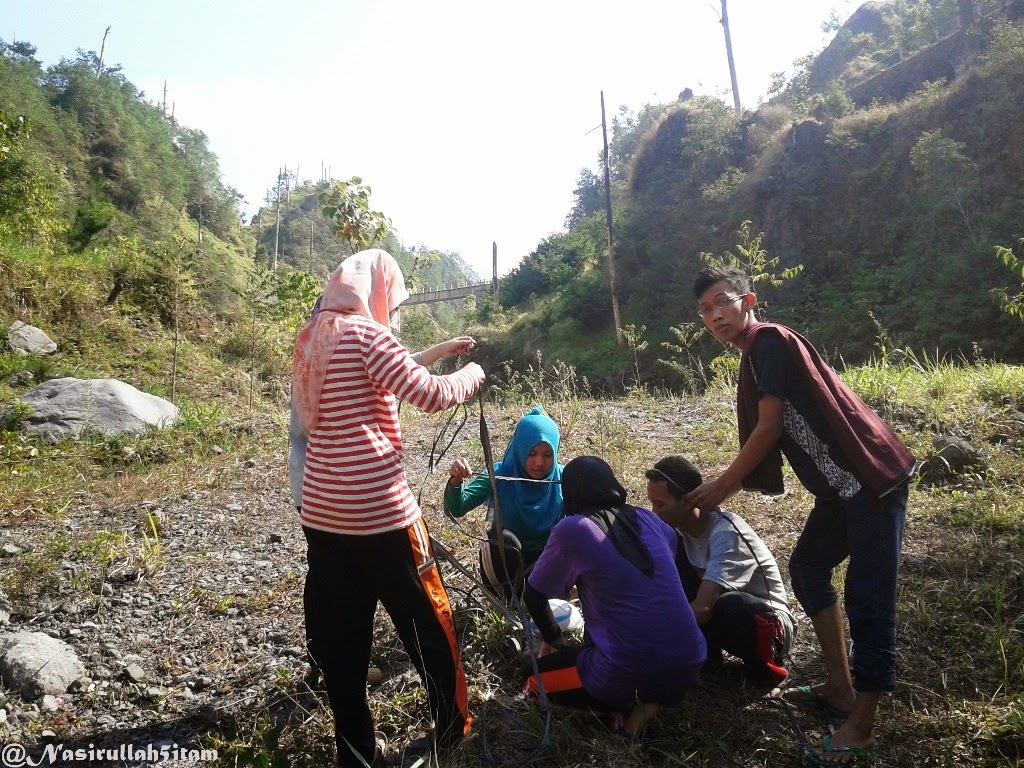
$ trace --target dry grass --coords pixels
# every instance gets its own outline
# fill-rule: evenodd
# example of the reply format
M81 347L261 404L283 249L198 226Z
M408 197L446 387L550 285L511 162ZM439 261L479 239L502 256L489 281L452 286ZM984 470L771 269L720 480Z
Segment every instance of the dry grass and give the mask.
M1011 766L1024 757L1024 595L1022 461L1024 422L1020 412L1020 370L980 366L970 372L934 365L851 373L851 381L872 404L891 415L910 444L927 453L932 432L940 428L968 438L984 452L989 469L912 492L898 618L901 683L894 695L884 697L878 725L880 766ZM97 503L110 508L197 491L265 510L259 519L244 516L217 529L218 547L243 549L258 529L284 530L297 541L297 523L284 495L285 420L280 412L238 430L195 423L182 433L157 439L160 450L131 461L109 461L109 451L71 461L54 449L41 448L37 462L9 465L25 473L5 480L4 524L11 538L36 544L25 568L0 572L7 593L39 601L56 588L52 564L69 558L84 576L79 588L88 593L104 558L112 568L132 566L144 572L146 520L137 512L122 529L93 527L70 536L60 528ZM663 711L647 732L653 743L636 749L623 746L600 721L586 714L544 710L523 700L517 683L528 662L521 633L484 608L470 583L443 565L454 607L477 725L471 740L438 764L462 768L484 765L608 766L796 766L802 755L789 721L756 690L746 687L738 664L728 664L678 708ZM634 393L627 399L596 402L556 377L558 399L539 390L507 392L508 405L489 405L486 414L494 450L499 456L519 416L540 401L563 427L562 462L583 454L602 455L612 464L636 503L643 503L643 471L664 453L684 452L710 477L722 470L736 449L732 395L720 388L700 398L677 399ZM222 659L211 667L215 681L251 677L261 691L248 699L226 694L195 736L235 765L328 765L332 754L332 722L324 700L302 695L301 662L271 670L245 667L221 649L219 636L195 631L189 654ZM409 474L434 534L474 569L476 542L485 530L480 511L454 524L438 509L447 466L457 455L483 465L476 407L432 477L426 469L443 416L425 417L407 408L403 413ZM373 663L385 671L385 680L369 692L378 725L398 748L428 728L423 690L383 611L376 627ZM218 621L231 609L245 608L250 625L264 624L301 638L301 570L252 594L236 594L229 600L204 587L182 593L180 609ZM812 500L789 476L790 495L774 500L743 494L729 504L759 531L784 565ZM824 674L809 623L799 612L801 634L788 665L797 684L812 683ZM811 739L818 739L833 722L801 712L798 722ZM142 576L140 589L178 566L174 559L154 560L155 576ZM195 567L216 568L216 551L189 553ZM174 710L178 720L200 717L185 705ZM248 456L271 471L245 469ZM36 470L45 460L61 469L49 473ZM223 455L208 450L217 441L225 442ZM73 451L88 454L97 447L79 444ZM66 725L64 735L88 733Z

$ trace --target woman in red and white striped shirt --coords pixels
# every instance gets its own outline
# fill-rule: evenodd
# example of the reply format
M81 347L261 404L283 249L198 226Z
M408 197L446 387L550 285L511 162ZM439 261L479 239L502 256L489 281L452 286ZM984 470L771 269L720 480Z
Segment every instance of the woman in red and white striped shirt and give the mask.
M398 398L432 414L472 397L485 377L475 362L448 376L431 376L392 335L388 327L390 315L408 296L398 263L386 252L376 249L350 256L332 273L318 312L298 334L293 371L293 399L308 440L301 517L308 546L308 571L304 599L308 652L323 672L334 716L340 766L358 766L375 758L373 721L366 701L365 686L377 602L382 602L424 682L439 745L452 746L468 733L471 722L467 707L467 691L448 601L435 565L426 527L402 468L402 446L397 404Z

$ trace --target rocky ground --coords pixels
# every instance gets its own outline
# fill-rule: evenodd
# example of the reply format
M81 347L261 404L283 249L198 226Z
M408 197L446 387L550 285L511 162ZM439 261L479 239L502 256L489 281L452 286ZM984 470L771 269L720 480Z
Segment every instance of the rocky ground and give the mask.
M34 746L48 741L79 745L164 742L186 744L218 722L245 707L264 706L281 686L303 677L306 667L301 624L301 588L304 569L304 542L281 478L282 453L268 461L240 459L229 488L201 488L178 495L109 506L88 495L74 499L55 531L42 521L33 521L2 534L13 547L4 568L24 568L26 582L55 548L54 537L69 540L37 595L12 595L11 629L46 633L67 642L85 665L85 675L64 695L31 701L7 692L6 722L0 726L0 740ZM113 537L105 554L102 541Z
M48 745L61 745L62 750L154 745L168 749L217 745L245 758L258 754L266 730L284 724L306 730L307 761L327 760L330 750L330 714L306 689L301 594L305 568L305 544L287 488L285 445L276 438L277 450L250 457L214 452L209 466L185 472L184 488L161 497L154 494L152 482L135 494L131 475L118 473L71 495L60 517L10 513L11 526L0 534L11 615L4 631L41 633L65 641L84 668L64 693L42 696L0 689L0 743L24 745L31 756L41 757ZM427 730L415 677L381 614L374 662L384 669L385 681L371 693L376 708L399 743ZM442 419L412 419L406 429L407 462L415 486L424 485L423 505L434 530L468 564L475 563L473 536L480 533L480 521L466 520L458 529L436 515L445 473L428 476L428 459ZM467 638L465 652L472 683L486 700L501 688L485 654L496 646L511 664L519 643L512 632L470 621L459 629L493 636ZM605 407L606 430L577 435L582 444L609 443L618 434L642 435L655 440L679 431L681 421L610 404ZM480 615L472 585L449 569L454 604ZM459 435L448 456L480 454L476 416ZM494 414L491 427L499 456L516 415ZM411 702L412 715L393 713L395 700ZM17 754L4 755L8 765L15 765ZM573 414L562 412L563 423L574 421ZM133 764L121 757L109 764ZM176 765L171 757L158 764Z
M286 447L280 424L267 422L243 449L210 447L206 459L191 466L148 465L122 472L102 469L73 490L39 487L50 502L6 511L0 535L0 583L6 591L10 615L0 633L39 632L65 642L83 666L64 690L41 696L10 686L0 692L0 767L21 768L21 746L41 765L195 765L174 749L217 749L217 765L292 766L330 765L333 759L332 718L315 681L307 678L302 615L305 543L287 488ZM443 565L456 615L477 726L471 741L440 766L615 765L793 766L801 762L796 727L817 742L830 723L820 718L791 720L745 684L737 664L728 664L681 708L662 714L652 730L656 743L641 750L624 746L593 718L557 712L551 716L522 700L515 678L527 660L522 632L485 612L471 583ZM642 497L644 468L662 454L682 451L707 468L719 465L735 443L727 398L685 402L644 397L621 401L552 403L548 410L563 429L563 461L588 452L606 457L638 503ZM477 411L472 410L454 445L430 476L430 457L450 440L459 418L444 432L445 418L404 414L408 471L433 533L475 571L475 539L484 529L478 513L453 524L437 510L448 464L457 455L482 464ZM373 658L384 679L368 689L375 720L390 740L388 764L410 766L402 748L429 728L423 691L384 614L379 612ZM910 762L900 731L932 732L945 705L929 669L922 666L880 719L880 736L894 765L944 765L935 744L912 748L927 761ZM797 488L785 498L737 497L733 506L755 526L784 563L798 532L809 501ZM920 579L933 560L926 553L942 551L941 530L915 521L908 533L904 570L908 579ZM798 685L813 682L822 673L809 624L798 611L802 634L789 660ZM63 750L113 748L164 749L163 756L80 759L66 751L51 752L58 744ZM523 406L487 413L498 459Z

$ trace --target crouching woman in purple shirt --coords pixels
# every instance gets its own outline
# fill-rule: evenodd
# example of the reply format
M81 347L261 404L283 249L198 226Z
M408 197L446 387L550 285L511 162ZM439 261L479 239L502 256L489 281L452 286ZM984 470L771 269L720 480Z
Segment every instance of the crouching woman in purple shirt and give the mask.
M524 600L544 640L538 658L539 678L534 674L523 687L526 695L537 694L541 683L551 703L610 714L613 726L622 737L630 741L661 705L677 705L694 684L706 659L706 643L687 600L675 562L679 537L652 512L626 504L626 492L607 463L596 457L584 456L569 462L561 473L565 517L555 527L528 581ZM549 607L548 598L567 598L574 584L578 590L586 625L584 646L568 647Z

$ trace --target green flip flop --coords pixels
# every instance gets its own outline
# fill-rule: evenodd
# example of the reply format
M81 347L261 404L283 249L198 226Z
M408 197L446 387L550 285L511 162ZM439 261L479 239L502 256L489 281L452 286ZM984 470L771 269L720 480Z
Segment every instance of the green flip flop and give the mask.
M819 768L834 768L838 766L856 765L858 761L869 759L873 760L877 750L876 746L865 748L853 746L832 746L831 741L832 735L830 734L824 737L820 748L804 750L804 763Z

